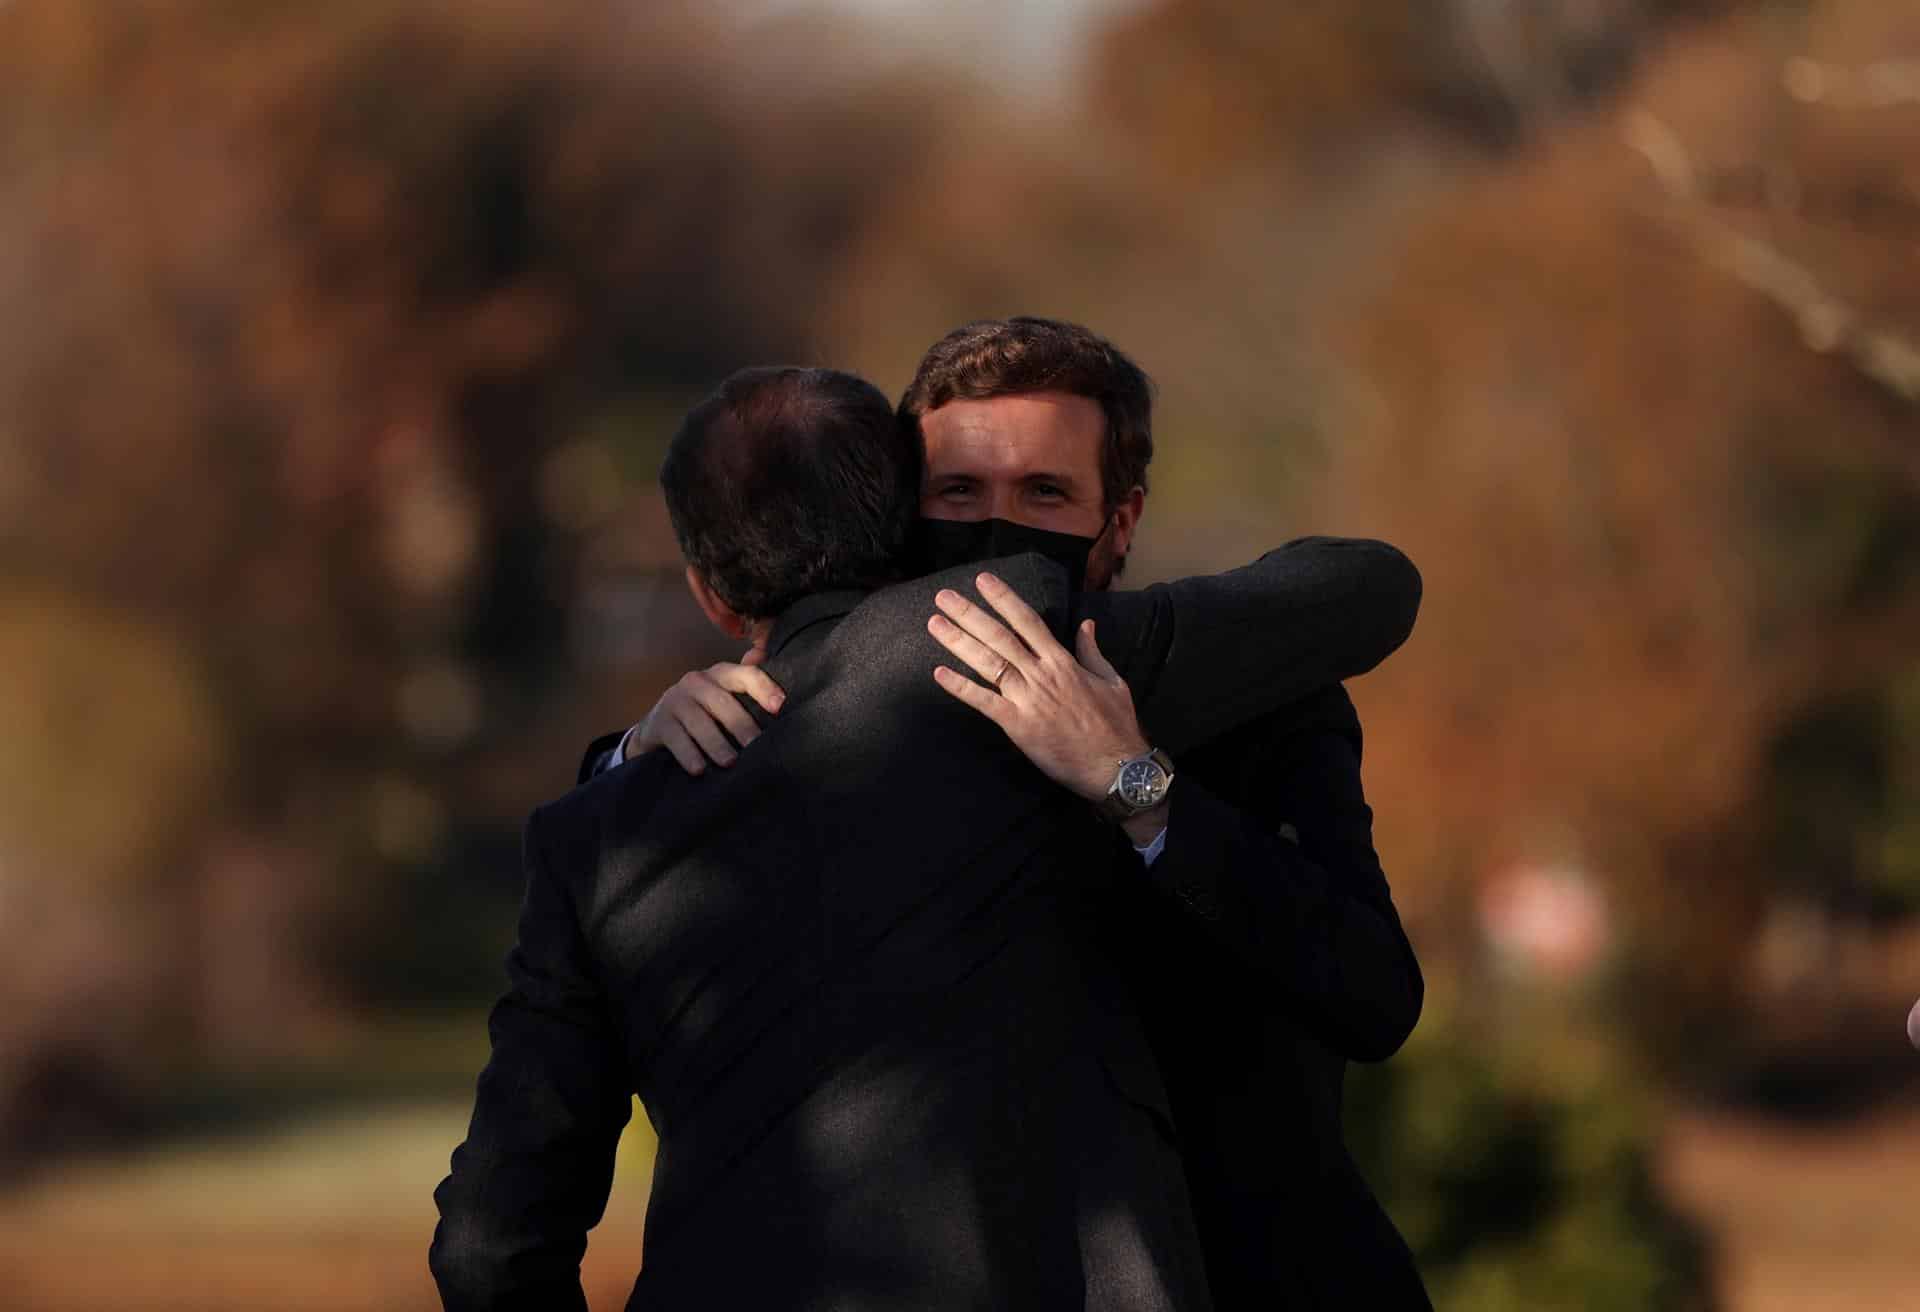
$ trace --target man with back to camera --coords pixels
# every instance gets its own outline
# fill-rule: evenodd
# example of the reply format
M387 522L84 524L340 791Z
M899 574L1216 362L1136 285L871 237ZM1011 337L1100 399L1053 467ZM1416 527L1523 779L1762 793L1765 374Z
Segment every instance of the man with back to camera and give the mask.
M1136 852L1122 855L1118 886L1097 905L1103 934L1120 959L1167 1086L1215 1303L1221 1310L1269 1306L1423 1308L1430 1306L1410 1252L1347 1153L1340 1116L1346 1062L1384 1060L1401 1046L1418 1019L1424 986L1375 852L1360 776L1361 726L1346 691L1333 684L1182 754L1165 802L1125 823ZM930 348L898 407L905 428L924 445L920 567L943 566L1031 547L1083 570L1089 589L1107 589L1121 570L1144 508L1151 449L1151 383L1117 348L1075 324L1019 317L965 325ZM582 773L662 745L690 772L732 763L758 730L734 694L771 702L778 694L755 652L682 679L628 736L603 738L589 749Z
M429 1262L449 1308L580 1308L578 1260L609 1194L614 1148L637 1090L660 1136L636 1306L1205 1308L1208 1303L1179 1160L1164 1135L1166 1100L1112 958L1089 935L1089 880L1106 876L1099 818L1116 773L1130 780L1120 810L1149 808L1162 791L1141 725L1183 751L1182 725L1215 734L1322 681L1369 669L1404 639L1418 602L1418 573L1384 544L1305 539L1232 573L1123 595L1070 597L1063 568L1033 553L998 560L977 586L1006 625L967 599L973 566L873 592L898 574L917 503L918 467L877 390L832 370L756 370L735 377L687 417L661 475L694 595L716 625L761 646L788 699L753 756L716 778L685 777L663 752L611 771L533 814L526 833L527 892L470 1131L435 1195L441 1214ZM985 682L933 673L944 650ZM1053 638L1077 615L1078 663Z

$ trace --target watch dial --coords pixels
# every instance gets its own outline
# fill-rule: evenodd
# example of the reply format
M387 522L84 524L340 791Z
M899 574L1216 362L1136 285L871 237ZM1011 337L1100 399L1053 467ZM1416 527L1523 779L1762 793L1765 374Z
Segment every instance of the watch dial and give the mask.
M1144 808L1155 803L1163 772L1156 762L1148 760L1136 760L1128 763L1122 770L1118 790L1123 800L1129 805L1136 808Z

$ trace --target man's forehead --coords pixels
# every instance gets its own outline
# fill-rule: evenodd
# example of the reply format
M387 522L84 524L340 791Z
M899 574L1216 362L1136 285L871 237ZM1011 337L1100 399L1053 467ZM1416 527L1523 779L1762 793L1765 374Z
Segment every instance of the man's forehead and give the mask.
M1084 466L1097 472L1105 426L1104 413L1093 399L1064 393L1045 392L971 400L956 400L923 415L921 425L930 470L956 465L983 466L1002 471L1033 466L1064 474Z

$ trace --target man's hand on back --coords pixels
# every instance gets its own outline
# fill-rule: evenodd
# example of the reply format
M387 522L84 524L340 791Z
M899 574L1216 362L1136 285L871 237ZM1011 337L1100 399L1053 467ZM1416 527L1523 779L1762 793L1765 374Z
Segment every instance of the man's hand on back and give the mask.
M976 581L981 593L1006 624L954 592L944 589L934 600L942 613L929 618L929 631L958 659L986 680L987 688L942 665L933 672L942 688L997 723L1012 741L1046 776L1092 802L1106 796L1120 761L1149 751L1126 683L1098 649L1092 621L1083 622L1076 634L1077 659L1052 636L1041 617L995 576L982 573Z
M759 736L760 730L749 713L735 700L734 693L749 695L769 714L777 713L785 699L783 689L759 666L765 658L765 647L754 646L739 663L718 662L704 671L689 672L669 688L623 743L624 757L629 760L664 745L684 770L693 775L703 774L709 761L724 767L738 759L733 743L743 748Z

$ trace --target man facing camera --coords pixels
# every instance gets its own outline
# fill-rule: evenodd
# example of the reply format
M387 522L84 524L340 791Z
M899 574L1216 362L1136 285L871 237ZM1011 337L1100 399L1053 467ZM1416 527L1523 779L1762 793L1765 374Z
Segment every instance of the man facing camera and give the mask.
M1346 1150L1340 1113L1346 1063L1380 1061L1399 1049L1419 1017L1424 984L1374 849L1360 774L1362 728L1347 693L1332 680L1291 704L1249 718L1225 734L1200 733L1170 768L1176 778L1161 803L1124 822L1133 843L1089 913L1105 948L1115 955L1165 1080L1215 1303L1220 1308L1316 1307L1426 1308L1429 1304L1410 1253ZM1118 579L1145 508L1152 448L1151 387L1143 371L1111 344L1075 324L1020 317L963 326L930 348L898 407L905 434L925 458L915 568L935 568L1031 548L1055 559L1097 592ZM681 680L639 726L590 747L582 773L663 746L690 771L733 762L759 731L734 694L772 703L779 690L755 653ZM1074 713L1066 707L1013 741L1034 758L1045 735L1073 735Z
M429 1261L447 1307L582 1309L577 1265L609 1193L615 1147L637 1092L659 1137L641 1271L629 1307L1205 1309L1210 1303L1164 1093L1112 954L1088 932L1105 883L1115 776L1144 774L1156 748L1185 751L1184 724L1214 735L1325 682L1369 669L1405 639L1418 604L1419 577L1400 554L1378 543L1307 539L1233 572L1128 594L1074 596L1059 565L1031 553L893 586L917 509L918 466L881 394L856 378L823 370L754 370L735 377L687 416L661 475L694 595L717 626L762 648L786 705L734 768L695 779L659 752L609 771L532 815L525 834L526 894L469 1133L434 1195L441 1214ZM1053 738L1036 768L1010 742L1062 703L1086 713L1075 741ZM1034 650L1072 629L1097 668ZM1165 782L1133 776L1120 810L1150 808ZM978 675L961 698L932 674L943 658Z

